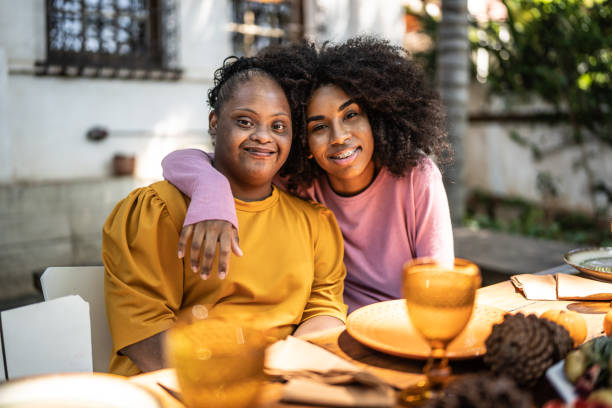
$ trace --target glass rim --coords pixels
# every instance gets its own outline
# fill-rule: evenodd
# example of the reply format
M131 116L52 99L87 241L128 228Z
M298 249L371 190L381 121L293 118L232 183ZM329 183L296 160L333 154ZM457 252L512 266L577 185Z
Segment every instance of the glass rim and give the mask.
M422 257L418 258L414 258L405 262L402 268L406 274L411 266L422 265L437 265L448 268L459 267L463 273L470 272L480 274L480 269L476 263L467 259L454 257L452 266L448 265L441 261L436 258L430 257Z

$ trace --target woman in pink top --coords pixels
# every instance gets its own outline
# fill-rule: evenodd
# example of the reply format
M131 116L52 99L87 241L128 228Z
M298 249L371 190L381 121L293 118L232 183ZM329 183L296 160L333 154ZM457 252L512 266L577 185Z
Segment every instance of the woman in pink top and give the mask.
M327 45L318 51L310 44L276 47L262 52L276 54L283 63L275 68L290 101L296 138L287 164L296 176L286 179L278 178L278 183L298 195L322 203L334 212L345 240L345 262L347 270L344 297L350 311L367 304L401 297L401 270L405 261L418 257L432 257L446 261L453 258L453 238L447 199L440 172L428 155L434 156L440 162L449 161L452 154L444 128L440 102L419 68L407 58L403 50L379 39L359 37L337 45ZM219 242L219 274L228 273L230 252L241 255L237 240L237 224L228 183L210 164L210 158L202 151L190 149L171 153L163 161L164 177L192 198L179 243L179 257L183 256L185 246L191 237L192 268L206 278L210 272Z

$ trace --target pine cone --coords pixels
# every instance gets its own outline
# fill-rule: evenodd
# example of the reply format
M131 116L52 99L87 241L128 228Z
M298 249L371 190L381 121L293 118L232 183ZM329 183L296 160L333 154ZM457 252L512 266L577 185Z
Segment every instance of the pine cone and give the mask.
M556 354L554 357L554 362L558 361L565 358L570 351L574 348L574 342L566 328L558 324L553 322L546 319L539 319L544 321L548 326L551 336L553 342L555 346Z
M571 350L573 342L566 329L557 324L533 315L525 316L521 314L511 315L507 314L502 323L495 325L485 343L487 351L484 357L484 361L494 373L508 376L512 378L520 385L529 387L534 385L544 374L547 368L564 357Z
M504 377L492 377L488 374L480 374L476 375L469 375L451 383L444 391L443 395L428 402L424 408L531 408L533 405L530 395L526 392L519 389L511 379Z

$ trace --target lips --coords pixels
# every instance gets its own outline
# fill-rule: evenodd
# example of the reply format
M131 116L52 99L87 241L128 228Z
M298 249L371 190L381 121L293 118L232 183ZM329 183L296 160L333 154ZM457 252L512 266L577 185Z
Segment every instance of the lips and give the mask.
M269 147L259 146L244 146L243 149L251 155L255 157L265 158L270 157L276 154L277 150L274 149Z
M340 151L334 153L328 156L328 158L339 164L344 164L352 161L358 154L362 150L360 146L348 149L344 149Z

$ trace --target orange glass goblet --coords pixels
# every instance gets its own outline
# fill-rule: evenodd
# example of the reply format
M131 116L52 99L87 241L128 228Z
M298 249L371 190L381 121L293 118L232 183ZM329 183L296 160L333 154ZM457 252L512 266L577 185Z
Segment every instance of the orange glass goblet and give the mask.
M191 408L217 407L222 408L250 407L255 404L265 379L264 368L264 351L268 343L262 333L239 323L217 318L207 318L188 324L179 324L169 331L166 342L166 355L171 366L175 368L178 381L185 404Z
M427 379L404 390L400 395L400 402L408 406L420 403L436 394L447 382L451 372L446 355L446 348L463 330L468 323L473 312L476 290L481 286L481 277L478 267L470 261L457 258L445 265L432 259L418 259L407 262L403 268L403 295L406 301L407 311L414 328L427 342L431 348L431 352L423 371Z

